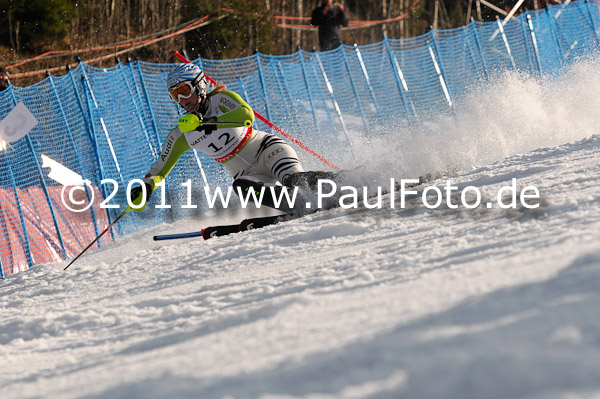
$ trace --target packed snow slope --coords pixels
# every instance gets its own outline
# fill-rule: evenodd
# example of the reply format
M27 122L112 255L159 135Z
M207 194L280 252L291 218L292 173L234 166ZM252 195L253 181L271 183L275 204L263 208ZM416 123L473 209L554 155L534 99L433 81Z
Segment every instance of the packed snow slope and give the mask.
M462 191L470 204L475 200L473 186L481 192L482 205L475 209L442 205L436 209L425 208L420 195L409 195L405 208L390 208L390 195L383 197L381 209L334 209L270 227L211 240L151 241L152 234L193 231L210 224L233 221L221 212L136 233L81 258L64 273L65 263L40 266L0 281L0 398L269 398L600 398L600 188L600 121L596 64L581 64L559 83L507 75L464 100L465 112L452 121L437 120L415 133L385 166L374 168L382 179L450 167L455 172L430 184L442 188L449 181L458 188L450 200L459 204ZM495 201L501 187L511 185L514 178L518 190L535 185L541 198L526 201L540 206L530 210L518 201L514 209L501 209ZM530 107L516 118L493 113L500 103L506 103L506 110Z

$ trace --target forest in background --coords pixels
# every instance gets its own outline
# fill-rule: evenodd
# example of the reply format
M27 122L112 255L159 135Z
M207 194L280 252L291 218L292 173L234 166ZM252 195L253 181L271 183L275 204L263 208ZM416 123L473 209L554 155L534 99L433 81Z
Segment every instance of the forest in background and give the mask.
M287 27L277 26L284 22L280 17L309 17L321 0L81 0L0 0L0 65L10 66L45 53L63 51L10 69L15 77L26 72L47 69L72 63L77 56L86 61L106 57L91 63L96 66L113 66L117 54L122 60L137 59L152 62L176 62L172 55L173 50L184 50L191 58L224 59L245 57L256 52L278 55L293 53L299 48L309 51L318 48L316 29L293 28L294 24L309 25L309 20L286 20ZM395 18L407 12L407 16L399 21L343 30L344 43L361 45L379 42L386 36L392 38L406 38L424 34L432 28L447 29L464 25L472 18L479 20L494 20L499 13L473 0L384 0L373 2L345 0L343 4L351 21L377 21ZM136 40L149 40L172 34L171 38L151 44L132 47L130 51L117 51L118 47ZM205 15L209 17L194 29L182 34L173 34L176 30ZM526 0L519 10L538 8L559 1ZM14 80L13 84L24 86L45 78L41 75ZM488 0L500 9L509 10L518 1Z

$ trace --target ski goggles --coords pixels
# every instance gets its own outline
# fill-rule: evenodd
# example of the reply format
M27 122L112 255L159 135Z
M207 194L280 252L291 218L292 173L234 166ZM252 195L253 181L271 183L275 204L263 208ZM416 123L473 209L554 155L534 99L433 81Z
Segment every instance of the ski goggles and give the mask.
M180 98L189 98L195 91L195 87L192 83L188 81L184 81L175 87L169 90L169 95L176 103L180 103Z

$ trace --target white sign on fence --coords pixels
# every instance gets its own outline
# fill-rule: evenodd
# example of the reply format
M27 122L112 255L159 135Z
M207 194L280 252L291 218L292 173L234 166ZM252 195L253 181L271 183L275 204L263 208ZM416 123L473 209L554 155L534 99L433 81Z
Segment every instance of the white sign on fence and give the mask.
M82 176L67 167L47 156L48 155L41 154L42 164L42 168L50 168L50 172L48 173L48 177L65 186L83 186L85 182L86 184L90 184L89 180L83 180Z
M22 102L19 102L0 123L0 139L8 143L14 142L22 138L26 135L37 125L38 121L29 110Z

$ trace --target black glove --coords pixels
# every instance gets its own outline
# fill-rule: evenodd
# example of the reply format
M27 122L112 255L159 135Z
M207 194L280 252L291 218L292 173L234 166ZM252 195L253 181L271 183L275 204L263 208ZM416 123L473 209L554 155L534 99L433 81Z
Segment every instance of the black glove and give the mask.
M130 194L130 198L132 203L136 203L139 196L140 198L142 194L142 186L140 185L135 187L131 189ZM148 183L144 183L146 190L146 202L149 200L152 194L152 186Z
M202 124L195 129L198 131L203 131L208 135L212 133L213 131L217 130L217 126L215 125L217 121L217 117L211 117L204 121L202 119L200 120L204 123L208 123L209 125Z

